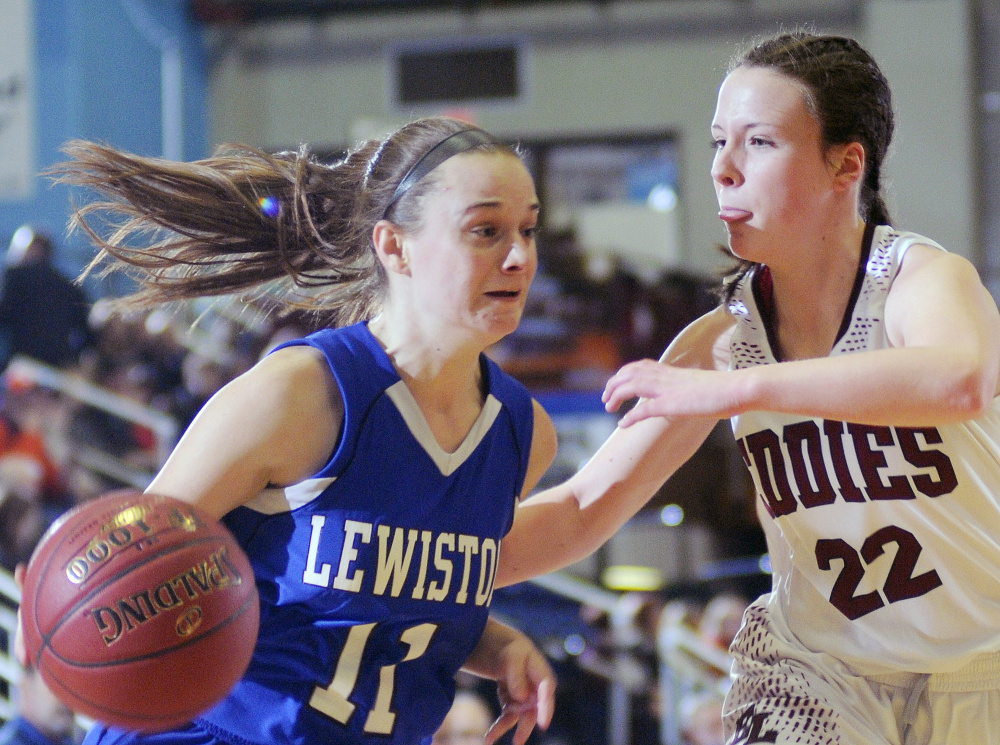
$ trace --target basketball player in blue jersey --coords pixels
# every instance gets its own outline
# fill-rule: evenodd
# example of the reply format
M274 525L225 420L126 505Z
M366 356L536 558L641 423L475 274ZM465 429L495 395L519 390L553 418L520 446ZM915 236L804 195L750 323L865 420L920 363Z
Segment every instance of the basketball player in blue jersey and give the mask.
M516 501L531 490L553 459L557 440L552 422L524 388L484 355L484 351L517 328L537 264L535 234L539 205L531 176L514 150L477 127L444 117L410 123L381 141L367 141L330 166L304 152L272 155L239 146L196 163L173 163L130 155L94 143L72 142L58 179L97 190L106 200L80 208L75 219L101 249L92 266L126 270L143 283L130 304L148 305L208 295L257 294L314 313L330 327L281 346L216 394L193 421L148 490L195 503L229 525L252 561L261 598L261 629L249 671L223 702L178 731L143 736L96 726L86 743L281 745L427 743L449 710L459 667L497 680L503 710L490 736L491 741L516 725L515 742L523 744L536 723L546 727L552 715L555 681L546 660L523 634L488 618L502 539L512 523ZM95 210L121 219L126 227L108 239L89 225ZM156 241L134 248L155 229Z
M524 500L504 545L498 586L577 560L612 535L703 442L720 418L730 417L739 449L752 475L774 572L772 591L751 604L733 646L733 683L723 714L729 745L764 743L811 745L998 745L1000 741L1000 358L1000 312L970 263L929 239L893 228L880 194L880 171L894 128L889 87L873 58L852 39L795 32L765 40L740 57L721 85L711 130L715 148L712 175L731 250L743 265L727 284L724 303L682 331L659 360L626 364L608 383L604 397L609 411L638 396L639 401L586 466L566 483ZM530 538L539 524L551 526L544 544Z

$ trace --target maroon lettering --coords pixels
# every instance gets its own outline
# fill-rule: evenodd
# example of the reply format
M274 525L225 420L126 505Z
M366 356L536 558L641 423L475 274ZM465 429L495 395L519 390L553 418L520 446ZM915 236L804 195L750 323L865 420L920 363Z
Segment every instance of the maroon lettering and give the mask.
M872 500L915 500L917 492L930 497L936 497L953 492L957 488L958 478L952 463L945 453L930 446L942 444L942 437L936 428L892 428L824 420L821 427L812 419L783 426L781 440L773 430L766 429L745 436L736 442L746 466L756 475L761 498L767 512L775 519L795 512L800 503L806 509L835 503L838 494L845 502L856 503ZM915 475L889 474L887 457L889 449L897 450L908 464L926 471ZM854 455L864 488L855 483L849 461L849 455ZM853 447L853 453L848 452L844 439L845 431ZM825 459L824 442L828 448L830 462Z
M937 475L936 479L929 475L916 475L912 477L915 488L921 493L929 497L936 497L953 492L958 484L956 473L950 460L946 454L938 450L922 450L917 441L917 434L921 435L926 444L935 445L943 443L937 428L896 428L896 435L905 460L916 467L934 469Z
M746 437L747 448L754 464L761 488L763 498L770 514L776 518L792 513L798 508L788 480L781 445L777 435L772 430L762 430Z
M897 552L883 587L883 592L890 603L921 596L943 584L937 572L932 570L913 577L913 572L923 548L913 534L897 526L887 526L872 534L863 544L861 555L865 562L870 564L884 553L884 547L891 543L897 544Z
M884 554L885 545L896 543L897 551L882 588L885 598L891 603L921 596L942 585L942 581L934 569L914 577L913 572L922 550L922 546L913 534L898 526L887 526L874 533L865 540L860 553L842 539L822 539L817 542L815 549L817 564L822 571L831 570L833 559L840 559L843 563L829 598L831 603L850 620L855 620L884 606L885 602L876 590L859 596L854 594L865 575L865 564L869 565Z
M745 443L745 438L741 438L736 441L738 449L745 464L750 471L753 472L753 465ZM775 515L771 506L763 496L761 500L766 510L772 519L776 516Z
M823 420L823 431L826 437L835 473L842 498L847 502L865 502L866 500L862 492L853 481L846 457L842 435L845 427L844 423L840 421Z
M813 420L806 420L784 428L783 437L787 447L793 475L802 505L809 508L833 503L837 496L828 477L823 455L821 431ZM817 484L814 490L810 474ZM808 455L808 466L804 456Z
M873 439L876 446L887 447L895 444L891 428L883 426L860 425L851 423L846 427L853 440L859 466L863 476L868 497L872 500L891 500L914 499L915 495L906 477L901 475L891 476L884 482L879 470L887 467L885 455L881 450L873 449L871 445Z
M778 734L776 730L764 730L765 721L768 717L768 713L757 713L752 703L738 718L731 745L751 745L759 743L776 743Z
M857 551L845 541L839 539L822 539L816 542L815 553L818 565L821 570L827 571L832 568L832 560L840 559L843 565L834 585L829 599L832 605L850 620L855 620L883 606L884 602L876 590L859 596L854 595L864 575L865 571Z
M744 440L744 438L739 438L736 442L738 449L745 464L748 468L752 468L752 463L748 454Z

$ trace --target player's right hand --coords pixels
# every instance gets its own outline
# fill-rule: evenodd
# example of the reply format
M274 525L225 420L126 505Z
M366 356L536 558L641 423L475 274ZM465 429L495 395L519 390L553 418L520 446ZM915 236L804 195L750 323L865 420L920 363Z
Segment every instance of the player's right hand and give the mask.
M486 734L485 745L492 745L505 733L516 726L513 741L514 745L524 745L536 725L542 729L547 729L553 716L556 684L555 676L545 657L523 633L517 632L515 637L505 646L500 655L500 666L497 678L498 694L502 707L501 714Z

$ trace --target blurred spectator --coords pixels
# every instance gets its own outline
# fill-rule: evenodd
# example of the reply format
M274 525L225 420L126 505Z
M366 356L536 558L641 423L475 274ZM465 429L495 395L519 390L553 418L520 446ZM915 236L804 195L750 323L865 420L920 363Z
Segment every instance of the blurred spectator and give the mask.
M261 359L278 346L288 341L308 335L312 330L304 320L293 318L278 321L265 337L263 347L259 354Z
M68 424L68 434L75 447L99 451L134 467L149 469L160 465L156 462L155 437L147 427L108 411L88 406L80 406L75 408ZM148 405L153 393L155 374L153 368L149 363L135 359L114 360L102 357L91 372L91 382L108 392L142 405Z
M742 624L743 615L749 603L747 599L735 593L729 592L720 592L709 600L702 613L698 628L699 635L706 641L728 652L730 646Z
M50 431L63 420L59 398L46 391L35 388L19 388L6 381L0 412L0 564L9 569L21 561L26 561L39 537L55 518L72 504L67 491L61 457L57 453L58 432Z
M685 745L724 745L724 737L722 719L722 713L724 698L721 693L710 691L689 694L680 703L680 733Z
M493 711L484 698L476 690L460 690L456 694L451 708L432 739L432 745L481 745L494 719Z
M185 429L209 398L234 377L232 370L219 361L193 350L184 355L181 366L182 383L171 391L169 397L156 405L175 417L181 429Z
M0 745L70 745L75 742L75 727L73 713L51 693L36 669L30 668L25 670L15 691L16 715L0 728Z
M0 333L3 337L3 350L0 354L0 369L5 368L10 358L16 355L24 355L53 366L65 367L77 362L82 349L91 343L92 337L88 323L89 302L83 291L54 267L52 259L53 247L50 238L28 226L22 226L14 234L7 252L0 289Z

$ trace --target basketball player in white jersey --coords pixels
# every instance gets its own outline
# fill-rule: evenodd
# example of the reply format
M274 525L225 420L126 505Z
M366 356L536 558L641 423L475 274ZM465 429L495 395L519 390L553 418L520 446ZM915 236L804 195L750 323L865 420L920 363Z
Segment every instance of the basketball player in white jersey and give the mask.
M667 477L697 449L720 418L730 418L740 451L753 477L774 570L772 591L751 604L732 649L734 683L723 712L729 744L790 743L805 745L997 745L1000 741L1000 318L997 307L969 262L921 236L894 229L880 195L880 171L894 128L889 87L873 58L851 39L794 32L763 41L737 60L721 86L711 129L715 147L712 175L731 250L742 266L726 283L724 303L683 330L659 360L628 363L609 381L604 396L609 411L639 396L619 428L584 468L570 480L521 504L514 531L505 540L498 585L573 561L593 550L652 495ZM560 531L530 553L530 525L558 513ZM565 505L576 499L576 518L566 517Z

